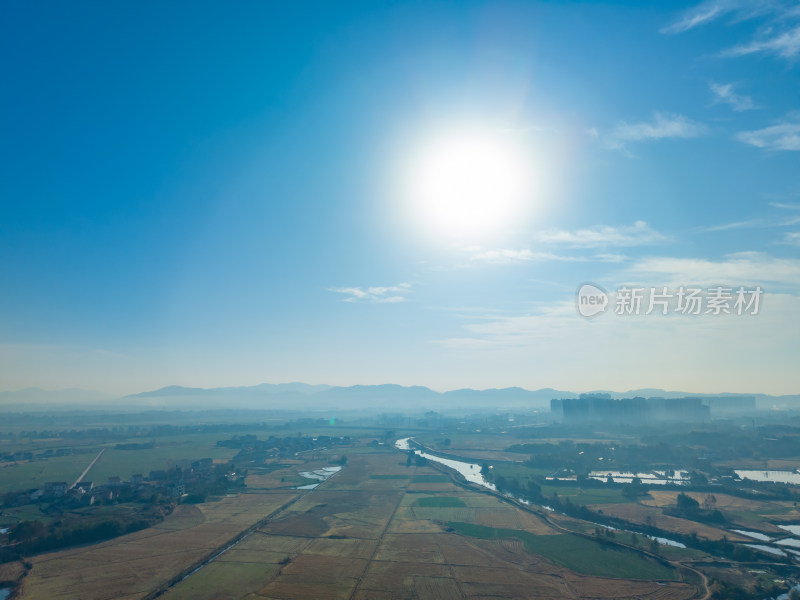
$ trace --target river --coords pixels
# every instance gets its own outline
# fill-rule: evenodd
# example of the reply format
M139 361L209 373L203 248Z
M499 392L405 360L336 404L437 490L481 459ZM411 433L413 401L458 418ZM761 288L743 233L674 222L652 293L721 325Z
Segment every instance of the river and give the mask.
M398 440L394 443L396 448L403 451L412 451L416 454L425 458L433 462L436 462L456 471L463 476L466 480L496 492L498 491L495 485L484 478L481 473L481 466L477 464L440 457L411 447L409 443L410 438L403 438ZM686 548L686 546L680 542L669 539L645 534L628 530L624 530L628 532L643 536L649 539L654 540L663 545L667 545L679 548ZM524 499L515 497L505 494L523 504L530 505L531 503ZM541 508L552 512L554 508L547 506L541 506Z

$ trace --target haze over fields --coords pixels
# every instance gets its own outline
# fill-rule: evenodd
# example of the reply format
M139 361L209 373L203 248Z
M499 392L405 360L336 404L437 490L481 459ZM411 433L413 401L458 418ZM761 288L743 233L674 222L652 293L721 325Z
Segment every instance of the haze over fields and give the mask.
M63 408L148 409L152 408L181 409L213 409L288 410L313 409L331 412L361 410L371 414L376 411L403 412L426 410L438 410L448 412L479 409L485 411L518 409L550 411L550 400L557 398L577 398L579 393L549 388L534 390L515 388L477 390L466 388L441 392L422 386L377 385L335 386L298 383L266 384L220 388L192 388L173 386L119 397L109 394L78 389L48 391L36 388L0 393L0 407L45 410L52 407ZM616 392L596 390L591 393L607 394L613 398L652 397L668 398L741 396L735 393L701 394L648 388ZM755 398L757 407L762 410L800 408L800 395L777 396L751 393Z

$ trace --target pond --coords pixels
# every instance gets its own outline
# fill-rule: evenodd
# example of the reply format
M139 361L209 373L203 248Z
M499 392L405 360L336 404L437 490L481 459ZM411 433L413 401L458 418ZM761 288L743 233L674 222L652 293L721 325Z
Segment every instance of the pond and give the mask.
M770 546L755 544L745 544L745 546L775 555L785 557L788 555L782 550Z
M310 490L314 489L322 482L327 480L342 469L341 465L334 467L325 467L320 470L299 472L299 475L304 478L318 481L318 483L309 484L301 486L298 486L294 489L303 490Z
M800 525L778 525L778 527L795 535L796 535L800 536Z
M689 483L688 472L681 470L668 473L664 471L642 472L600 471L591 471L588 477L605 482L610 476L615 483L632 483L633 479L638 477L643 484L654 485L665 485L669 484L682 485Z
M740 534L744 536L752 538L757 540L766 542L771 541L770 537L762 533L758 532L743 530L733 529L732 531Z
M753 481L782 483L787 484L800 485L800 474L795 471L763 470L737 470L733 471L742 479L748 479Z

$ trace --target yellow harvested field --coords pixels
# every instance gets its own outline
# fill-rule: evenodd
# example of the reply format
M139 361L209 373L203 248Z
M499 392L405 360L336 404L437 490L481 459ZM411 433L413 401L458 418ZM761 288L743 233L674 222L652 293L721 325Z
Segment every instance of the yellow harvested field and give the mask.
M686 519L663 515L659 508L646 506L634 503L602 505L602 509L607 516L622 518L634 523L647 524L649 518L652 525L661 529L687 535L695 532L698 536L713 540L721 540L724 536L733 541L753 541L748 538L736 534L726 530L710 526Z
M770 503L736 497L724 494L713 494L715 501L714 508L723 510L727 509L756 511L765 510L770 506ZM664 491L656 490L648 492L652 498L643 499L641 503L646 505L662 507L676 504L677 495L681 492L673 491ZM687 494L699 502L702 506L704 501L712 494L689 492Z

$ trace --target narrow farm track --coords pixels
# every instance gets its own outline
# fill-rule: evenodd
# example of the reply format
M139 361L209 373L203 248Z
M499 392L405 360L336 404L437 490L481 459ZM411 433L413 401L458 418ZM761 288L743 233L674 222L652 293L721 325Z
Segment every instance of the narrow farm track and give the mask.
M70 489L72 489L82 481L93 467L105 451L105 447L99 451L99 452L86 468L74 482L70 485Z
M375 547L369 559L366 563L360 577L358 579L350 595L350 600L354 600L367 573L371 565L375 560L383 542L386 534L393 521L402 501L404 494L400 494L398 499L390 516L376 541Z
M203 557L142 598L142 600L153 600L161 596L173 587L203 567L210 563L233 546L257 530L263 527L273 519L289 508L299 500L315 490L308 490L308 492L299 494L276 509L271 512L266 516L237 534L226 542L214 549Z

